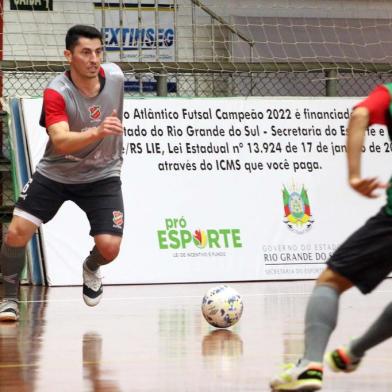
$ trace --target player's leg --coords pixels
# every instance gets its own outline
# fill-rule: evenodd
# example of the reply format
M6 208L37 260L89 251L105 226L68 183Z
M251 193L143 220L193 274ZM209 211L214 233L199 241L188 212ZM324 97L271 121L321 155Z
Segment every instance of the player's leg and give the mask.
M390 239L392 235L392 217L383 209L376 217L371 219L369 224L370 228L370 235L361 239L364 245L358 252L365 252L367 260L365 268L360 267L361 263L359 259L359 267L357 267L357 273L353 280L363 293L370 293L384 278L388 276L392 269L392 261L390 256L392 251L392 247ZM333 371L351 372L357 369L366 351L391 337L392 337L392 302L386 306L381 314L361 336L342 346L326 354L325 359L327 363Z
M381 314L375 321L367 330L363 335L353 340L350 345L351 353L358 358L362 358L367 350L375 346L392 337L392 302L386 306Z
M100 302L103 292L102 277L100 267L113 261L119 253L122 237L115 235L102 234L94 237L95 245L90 254L83 263L83 296L85 303L89 306L95 306Z
M119 253L122 240L122 237L118 235L104 234L96 234L94 238L95 245L89 256L86 260L86 263L90 270L97 270L101 266L107 264L111 262L117 257Z
M21 274L25 264L25 253L27 244L37 229L37 224L19 216L14 215L12 219L0 251L0 263L3 276L3 284L4 296L0 306L0 321L15 321L19 318L18 303L18 298L20 279Z
M276 390L294 390L298 391L307 390L312 374L314 375L314 385L320 390L322 373L315 372L312 368L321 368L322 358L330 336L336 325L340 294L355 284L363 293L369 292L388 275L391 269L391 260L381 255L389 255L392 250L392 245L388 239L392 234L391 218L386 216L382 210L351 236L341 245L328 262L328 267L320 276L308 302L305 318L305 350L303 358L297 364L274 380L270 385ZM289 384L287 388L285 384Z
M331 369L336 372L351 372L357 369L366 352L373 347L392 337L392 303L389 303L380 315L361 336L352 340L346 345L340 347L326 354L325 359Z
M103 292L102 279L100 271L100 267L113 261L117 256L119 252L122 238L124 222L124 211L121 187L121 180L117 177L113 177L105 180L95 182L86 186L78 186L78 192L79 194L75 201L86 213L91 227L90 234L94 237L95 245L86 259L83 264L83 298L87 305L94 306L98 304L102 296Z
M10 224L3 244L0 253L0 262L3 275L4 297L0 310L0 321L14 321L18 319L18 295L20 275L24 267L25 261L25 252L27 244L41 223L49 221L56 213L62 204L62 200L59 194L59 184L52 181L36 172L24 187L16 204L14 211L12 220Z
M271 381L271 389L278 391L283 391L287 390L296 391L317 390L322 388L323 368L322 362L327 343L336 325L338 311L338 307L340 294L352 287L352 283L335 271L328 267L320 276L314 289L309 299L305 315L305 350L303 356L296 365L289 365L284 371Z
M311 362L321 363L323 359L324 353L331 334L336 327L340 296L343 292L352 287L352 283L349 280L330 268L326 268L322 274L318 278L317 283L309 299L305 315L305 348L303 357L301 360L302 365L306 365Z

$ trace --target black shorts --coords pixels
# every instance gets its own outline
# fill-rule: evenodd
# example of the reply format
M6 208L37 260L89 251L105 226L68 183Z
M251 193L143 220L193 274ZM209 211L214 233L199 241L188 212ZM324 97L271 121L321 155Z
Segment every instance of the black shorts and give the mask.
M64 184L51 180L37 172L35 172L29 182L25 185L15 206L15 207L28 213L45 223L51 220L65 201L72 201L77 205L85 212L90 223L90 235L94 236L98 234L112 234L122 236L124 224L124 210L121 186L121 181L119 177L112 177L94 182L82 184Z
M338 248L327 262L328 266L352 282L362 293L366 294L370 292L389 275L392 270L392 216L387 214L384 206L376 215L371 218L360 228L355 232Z

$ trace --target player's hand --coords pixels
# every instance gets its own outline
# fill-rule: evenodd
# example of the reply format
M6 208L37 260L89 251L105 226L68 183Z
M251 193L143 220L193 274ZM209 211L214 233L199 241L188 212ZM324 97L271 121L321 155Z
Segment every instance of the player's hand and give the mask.
M99 136L99 137L103 137L111 135L120 136L123 134L123 127L121 122L117 115L117 111L114 109L109 117L108 115L97 128L97 132Z
M377 177L365 178L353 177L355 178L350 178L349 182L351 187L356 191L362 195L369 198L375 198L381 195L374 192L378 189L385 189L391 186L387 183L380 182Z

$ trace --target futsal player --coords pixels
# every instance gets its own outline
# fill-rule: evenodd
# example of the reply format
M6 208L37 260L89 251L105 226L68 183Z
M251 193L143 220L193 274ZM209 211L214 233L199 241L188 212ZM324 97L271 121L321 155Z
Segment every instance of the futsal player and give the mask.
M361 149L364 142L367 127L373 124L387 125L390 137L392 133L391 119L392 115L391 101L392 83L379 86L364 100L355 107L349 119L347 142L348 176L349 185L360 194L369 198L376 198L378 189L387 189L387 200L385 206L347 239L328 260L326 269L320 275L308 302L305 317L305 349L302 357L297 364L289 364L284 371L271 381L270 386L274 391L311 391L321 389L323 374L323 358L334 372L351 372L356 370L362 361L367 351L392 336L392 301L388 304L377 318L362 335L325 355L327 343L337 323L339 299L342 293L354 286L364 294L372 292L392 271L392 192L390 185L382 182L376 177L362 177L361 172Z
M103 42L101 33L94 27L83 25L76 25L68 30L65 40L66 47L64 54L69 64L69 70L53 79L44 91L42 112L40 124L45 127L49 137L43 157L39 162L32 177L24 187L16 204L11 222L0 252L0 262L3 275L4 297L0 305L0 321L15 321L19 319L18 294L21 273L24 266L26 245L41 224L51 220L65 201L73 201L86 214L90 224L90 234L94 239L94 246L83 264L82 270L83 280L83 297L86 305L93 306L99 304L103 291L100 267L113 261L119 253L124 223L124 211L120 175L122 163L123 129L122 124L124 85L124 76L120 68L112 63L102 64ZM75 243L79 239L73 237L73 227L68 227L68 241Z

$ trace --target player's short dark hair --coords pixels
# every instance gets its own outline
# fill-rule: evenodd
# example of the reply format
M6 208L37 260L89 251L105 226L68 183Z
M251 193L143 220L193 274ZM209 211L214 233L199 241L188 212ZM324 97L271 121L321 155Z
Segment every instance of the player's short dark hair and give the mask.
M68 30L65 39L66 49L72 51L77 44L80 37L92 39L96 38L100 39L100 40L103 45L103 38L101 32L93 26L83 25L75 25Z

